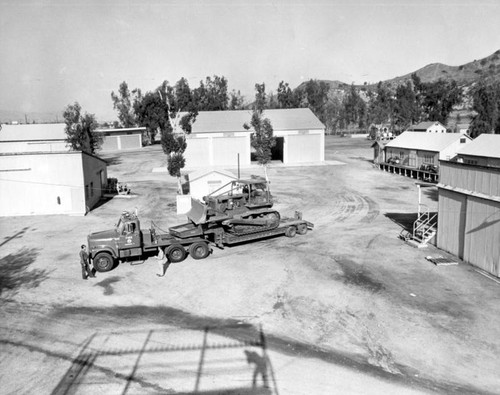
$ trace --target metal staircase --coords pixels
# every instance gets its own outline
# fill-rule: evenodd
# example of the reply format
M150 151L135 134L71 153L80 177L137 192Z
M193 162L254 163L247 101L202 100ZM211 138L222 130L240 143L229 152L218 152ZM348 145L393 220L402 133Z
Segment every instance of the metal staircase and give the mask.
M420 213L417 219L413 225L413 230L412 239L418 242L421 247L427 246L427 245L435 236L437 232L437 222L438 214L435 212L426 211L421 213Z

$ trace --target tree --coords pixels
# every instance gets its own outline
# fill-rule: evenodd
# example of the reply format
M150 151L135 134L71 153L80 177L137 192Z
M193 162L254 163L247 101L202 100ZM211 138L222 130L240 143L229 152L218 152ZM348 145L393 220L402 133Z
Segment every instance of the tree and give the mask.
M117 95L114 91L110 94L113 102L113 108L118 111L118 117L121 124L124 128L132 127L136 126L136 122L134 114L133 107L134 96L137 94L140 96L140 91L138 90L130 91L126 82L124 81L120 84L119 89Z
M230 94L229 105L229 110L240 110L244 108L244 96L242 96L239 90L237 91L233 90Z
M295 108L299 107L299 103L297 99L298 97L290 87L288 83L281 81L279 84L277 91L277 97L279 108Z
M357 92L355 87L352 84L349 91L344 98L342 102L342 106L340 116L340 124L341 128L358 127L364 127L366 122L366 104Z
M470 135L474 138L483 133L500 133L500 83L488 84L482 82L472 91L473 105L473 109L476 113L472 121L470 128Z
M194 106L200 111L214 111L227 110L228 106L229 98L227 91L227 80L223 77L215 76L212 78L207 76L205 82L200 81L200 86L197 88L192 91Z
M380 124L388 122L392 124L393 122L393 113L395 103L391 92L380 82L379 82L376 90L370 101L368 108L368 123Z
M94 114L90 114L86 112L82 116L82 109L79 103L75 101L75 103L66 107L63 113L63 116L66 124L65 131L67 135L66 142L71 146L73 150L87 152L93 154L95 153L102 143L102 137L95 132L95 130L98 126L98 124Z
M264 106L265 102L265 84L255 84L256 94L255 101L250 124L245 123L243 126L246 130L252 129L251 138L251 145L255 152L258 163L263 166L266 179L268 181L267 167L272 158L272 149L276 144L276 140L273 134L273 128L269 119L263 117Z
M256 110L262 112L266 107L266 100L267 98L265 90L265 83L261 83L263 84L255 84L255 90L256 90L254 106L254 111Z
M183 195L181 179L181 170L185 165L184 153L187 146L186 140L186 136L191 133L192 127L198 112L193 100L192 94L188 93L189 87L185 79L181 79L174 87L169 86L166 80L157 88L157 92L161 99L165 100L166 112L168 123L164 124L161 130L161 142L164 153L168 156L167 163L167 168L171 176L177 177L178 185L178 193Z
M401 131L406 129L413 124L417 123L420 119L421 115L421 110L418 103L417 96L410 81L408 81L403 85L399 85L396 89L393 114L395 127Z
M147 128L143 139L143 143L154 143L157 134L169 126L169 122L168 109L158 92L147 92L144 96L140 95L134 103L134 113L137 120L140 125Z

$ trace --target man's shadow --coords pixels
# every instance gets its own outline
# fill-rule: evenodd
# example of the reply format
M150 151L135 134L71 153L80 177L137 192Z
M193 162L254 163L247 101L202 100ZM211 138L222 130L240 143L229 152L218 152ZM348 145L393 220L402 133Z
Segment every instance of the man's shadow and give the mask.
M245 350L244 352L246 356L247 362L249 364L255 364L255 368L253 374L252 383L252 387L256 389L257 383L257 379L259 375L262 375L263 387L267 389L269 388L268 374L267 370L268 370L267 358L261 356L257 353L252 351Z

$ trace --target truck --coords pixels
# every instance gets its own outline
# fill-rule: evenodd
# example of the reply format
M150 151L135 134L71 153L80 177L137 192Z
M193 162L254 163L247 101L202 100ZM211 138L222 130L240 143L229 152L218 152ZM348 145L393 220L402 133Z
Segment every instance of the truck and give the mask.
M310 222L302 219L302 212L296 211L293 218L281 218L280 214L272 208L274 202L266 180L259 178L234 180L208 195L203 197L203 201L192 199L191 209L187 214L188 222L183 224L170 227L166 233L152 223L150 228L142 229L138 213L123 212L114 229L89 234L87 238L89 255L96 270L102 273L111 270L120 262L146 258L163 252L170 262L179 262L184 260L188 254L195 260L206 258L212 252L211 245L221 248L260 239L283 235L293 238L296 234L303 235L315 226Z

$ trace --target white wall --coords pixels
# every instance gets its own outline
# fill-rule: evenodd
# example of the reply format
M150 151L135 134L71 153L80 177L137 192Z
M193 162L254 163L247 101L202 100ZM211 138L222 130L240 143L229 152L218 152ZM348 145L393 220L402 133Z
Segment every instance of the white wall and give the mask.
M230 177L226 175L216 172L211 172L193 181L190 181L190 193L191 197L201 200L205 196L213 192L215 188L221 187L236 179L236 177ZM225 188L220 190L217 194L225 192L229 190L229 188Z
M60 154L35 154L4 156L0 156L0 216L51 214L66 214L85 215L85 196L83 184L82 153L62 153Z

